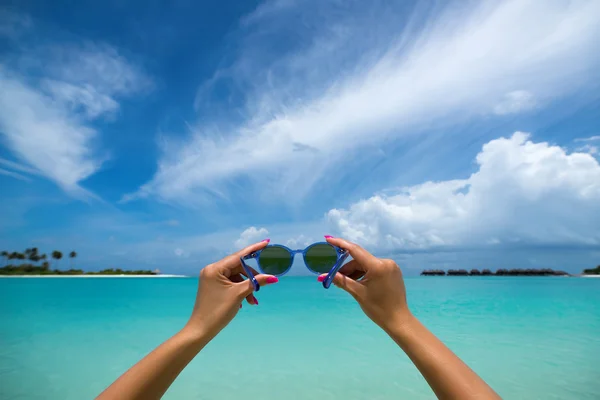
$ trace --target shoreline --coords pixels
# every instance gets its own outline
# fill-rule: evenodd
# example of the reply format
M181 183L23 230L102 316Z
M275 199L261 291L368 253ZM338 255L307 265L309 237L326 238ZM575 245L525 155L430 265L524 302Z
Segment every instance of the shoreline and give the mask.
M156 275L95 275L87 275L84 274L80 275L0 275L0 278L186 278L189 276L183 275L162 274Z

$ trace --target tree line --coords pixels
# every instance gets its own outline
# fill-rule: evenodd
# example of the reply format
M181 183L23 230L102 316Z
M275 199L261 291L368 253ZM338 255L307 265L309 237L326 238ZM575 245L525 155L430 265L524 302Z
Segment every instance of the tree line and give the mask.
M471 269L469 272L465 269L450 269L447 271L439 269L433 269L423 270L421 273L422 276L569 276L570 274L564 271L558 271L547 268L543 268L541 269L497 269L494 273L489 269L477 270L479 269ZM600 265L593 269L585 269L582 274L591 275L600 275Z
M57 268L60 260L63 258L63 252L56 250L52 251L48 257L46 253L40 254L38 248L34 247L28 248L23 252L17 252L1 251L0 254L5 260L4 267L0 268L0 275L81 275L85 274L94 275L154 275L158 273L148 270L137 270L107 269L95 272L85 272L81 269L76 269L72 267L77 254L74 250L67 254L71 262L69 270L61 270ZM55 268L51 270L50 265L50 259L54 259ZM16 259L16 263L11 262Z
M0 254L5 260L5 266L8 266L9 261L16 260L20 261L20 264L24 264L27 260L36 264L42 261L42 266L46 265L49 269L49 261L50 257L56 261L56 263L63 258L63 252L56 250L52 251L49 258L46 254L40 254L37 247L27 248L23 253L12 251L14 252L2 251ZM71 251L69 254L71 261L71 267L73 263L73 260L77 257L77 253L75 251Z
M464 269L451 269L447 271L436 269L438 270L425 270L421 272L421 275L426 276L569 276L570 274L564 271L558 271L547 268L541 269L497 269L494 273L489 269L477 270L479 269L472 269L468 271Z

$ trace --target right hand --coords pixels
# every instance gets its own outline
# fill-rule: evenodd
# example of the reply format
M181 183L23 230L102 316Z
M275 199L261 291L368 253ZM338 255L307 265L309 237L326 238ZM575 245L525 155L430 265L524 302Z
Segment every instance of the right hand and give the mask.
M333 283L338 287L342 288L353 296L367 316L386 331L408 322L412 317L407 305L405 288L401 270L393 260L377 258L359 246L340 238L326 237L327 242L335 246L348 250L353 259L341 268L334 278ZM323 281L327 274L319 275L319 281Z

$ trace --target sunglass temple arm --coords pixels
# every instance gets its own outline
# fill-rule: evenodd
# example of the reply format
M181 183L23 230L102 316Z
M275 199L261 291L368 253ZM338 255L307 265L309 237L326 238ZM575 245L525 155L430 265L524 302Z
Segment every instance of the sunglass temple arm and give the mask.
M246 260L258 257L257 256L257 254L258 253L254 252L250 254L245 256L240 257L240 261L242 266L248 278L251 282L255 291L259 291L260 290L260 286L257 281L253 274L251 268L245 263L245 259Z
M346 250L342 249L341 257L339 258L326 277L322 284L325 289L329 288L336 274L343 265L345 260L346 260L350 253Z

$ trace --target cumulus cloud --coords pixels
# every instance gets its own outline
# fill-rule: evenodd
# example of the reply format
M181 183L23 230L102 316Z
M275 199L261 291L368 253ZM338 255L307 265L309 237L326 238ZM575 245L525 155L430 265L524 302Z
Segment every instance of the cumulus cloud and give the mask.
M329 183L342 179L345 165L358 163L361 148L389 143L408 134L425 131L431 126L444 127L490 114L510 114L541 106L575 92L588 90L600 71L597 38L600 33L600 3L592 1L541 2L532 0L472 3L450 3L446 8L422 11L418 6L413 19L407 9L394 2L368 3L368 13L358 2L342 5L338 2L270 2L257 10L250 19L260 18L261 24L249 24L257 30L246 30L240 54L231 66L217 71L215 79L233 90L233 96L242 102L232 117L193 126L186 140L171 138L162 142L162 154L155 177L126 199L154 196L164 201L189 203L209 194L227 195L240 182L251 182L261 189L253 195L301 199L326 177ZM276 40L278 44L285 29L300 29L301 34L291 34L290 51L276 56L266 50ZM200 95L208 96L204 87Z
M80 186L81 182L96 172L109 155L100 150L99 135L93 124L94 119L114 113L119 107L116 97L132 95L148 89L151 81L137 67L133 66L112 47L102 44L85 43L80 45L53 46L29 51L25 50L0 70L0 133L5 136L7 146L19 160L27 164L26 168L53 181L68 193L76 197L85 198L93 195Z
M303 249L307 247L314 242L312 239L304 235L300 235L296 237L288 239L285 244L288 248L295 249Z
M242 232L240 236L234 243L235 247L239 249L243 248L253 243L257 242L266 238L269 232L266 228L258 228L251 226Z
M575 152L570 154L560 147L543 142L537 143L531 141L526 133L516 132L512 137L493 140L483 146L476 158L478 170L465 179L426 183L404 188L397 194L389 196L377 195L353 204L346 209L332 209L327 214L327 219L335 230L342 236L377 249L393 251L409 251L442 248L499 245L551 245L555 244L600 245L600 163L588 154Z

